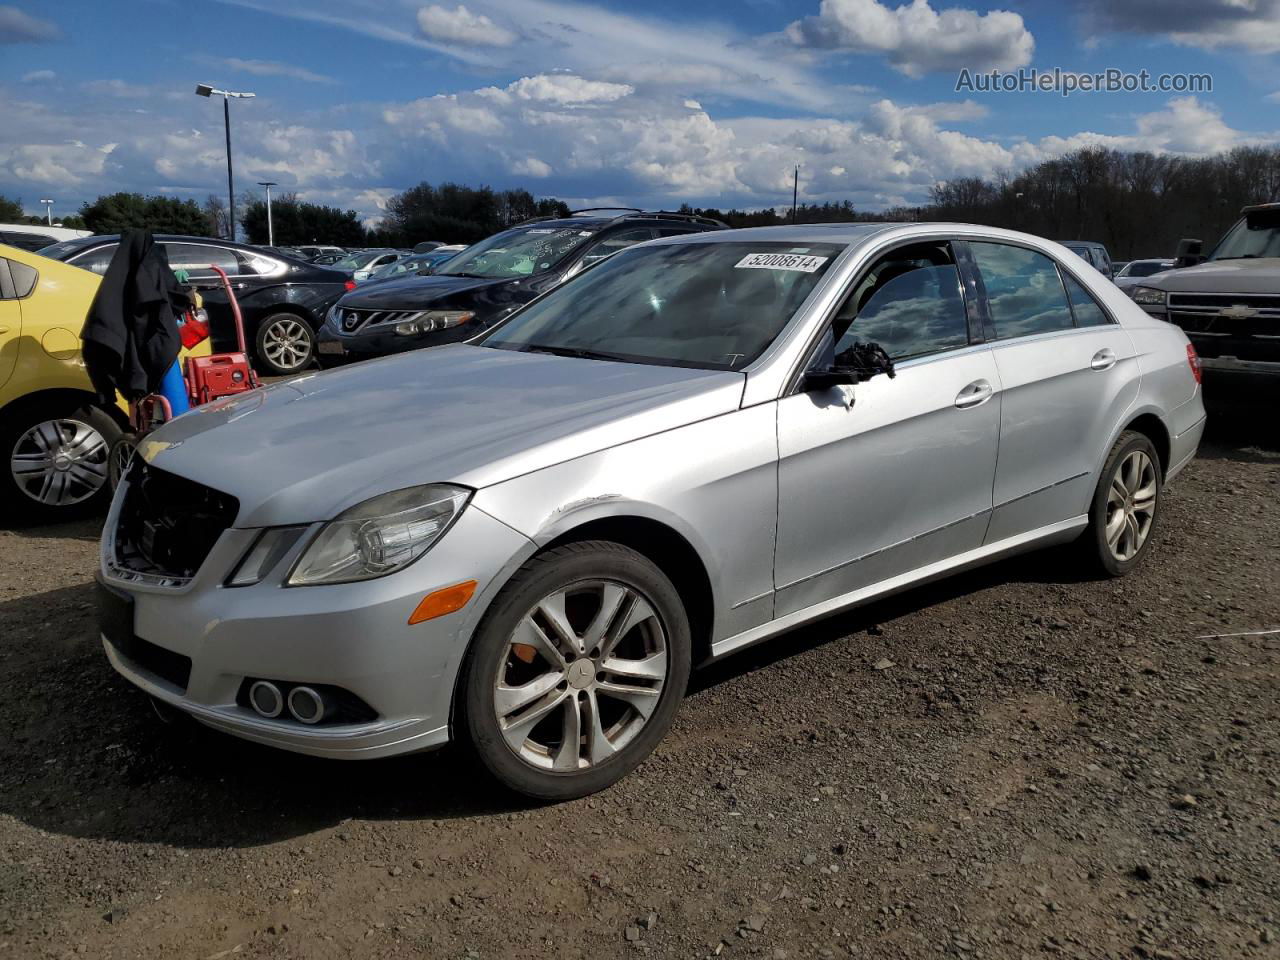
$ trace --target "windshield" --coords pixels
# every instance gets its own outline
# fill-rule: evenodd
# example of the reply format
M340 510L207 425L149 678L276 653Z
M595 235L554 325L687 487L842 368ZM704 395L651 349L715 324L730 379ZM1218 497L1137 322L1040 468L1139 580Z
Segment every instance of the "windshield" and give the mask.
M365 253L353 255L337 260L334 264L334 266L345 269L358 269L363 267L382 254L376 253Z
M737 369L758 358L802 305L841 250L841 245L752 242L688 242L631 248L614 255L529 306L481 341L489 347L713 369Z
M581 245L595 232L594 228L576 224L571 227L535 225L520 227L497 234L462 251L435 272L443 275L470 276L499 279L523 277L549 269L569 253Z
M36 251L40 255L57 260L62 260L77 251L100 241L101 237L86 237L62 241L43 247Z
M1238 222L1225 236L1210 256L1210 260L1253 258L1280 258L1280 211L1269 210L1251 214Z
M1171 266L1159 261L1146 261L1144 262L1133 262L1126 266L1121 275L1125 277L1146 277L1171 268Z

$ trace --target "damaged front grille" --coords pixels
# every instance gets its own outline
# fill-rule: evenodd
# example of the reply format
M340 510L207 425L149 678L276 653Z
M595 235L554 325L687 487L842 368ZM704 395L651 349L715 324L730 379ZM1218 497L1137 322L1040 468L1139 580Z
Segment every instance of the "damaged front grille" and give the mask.
M128 485L121 507L114 539L115 562L121 573L175 585L188 581L195 575L221 535L235 520L239 507L236 498L198 483L158 469L135 455L125 478Z

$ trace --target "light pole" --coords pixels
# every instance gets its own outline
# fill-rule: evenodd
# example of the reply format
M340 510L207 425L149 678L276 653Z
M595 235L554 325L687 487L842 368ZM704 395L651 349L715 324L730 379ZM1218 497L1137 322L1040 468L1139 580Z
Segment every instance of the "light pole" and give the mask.
M258 185L263 186L266 192L266 210L268 221L268 246L274 247L274 237L272 213L271 187L278 185L277 182L269 182L258 182Z
M46 206L47 222L49 226L53 225L51 212L54 199L42 198L39 202Z
M232 160L229 109L229 100L233 98L242 99L253 98L257 94L250 92L235 92L216 89L206 84L196 84L195 94L206 97L217 95L224 97L224 122L226 138L227 165L229 206L228 214L230 239L234 241L236 232Z

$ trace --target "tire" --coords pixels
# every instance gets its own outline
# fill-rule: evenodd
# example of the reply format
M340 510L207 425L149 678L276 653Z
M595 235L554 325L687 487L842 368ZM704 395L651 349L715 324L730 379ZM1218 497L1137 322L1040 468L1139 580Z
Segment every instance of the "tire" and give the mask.
M8 410L0 421L0 450L4 456L0 479L0 508L8 520L36 524L74 520L103 511L111 497L108 462L109 451L122 432L118 423L105 411L89 403L63 398L37 398Z
M110 486L112 491L118 488L121 479L137 447L139 438L135 433L125 432L111 445L108 462L108 473Z
M314 361L316 353L316 335L308 322L296 314L287 312L281 312L268 315L262 320L255 336L255 360L267 372L278 375L291 375L305 370Z
M1149 552L1160 513L1163 479L1160 459L1153 443L1146 435L1133 431L1124 431L1114 444L1103 466L1089 512L1089 525L1080 542L1086 561L1105 576L1120 577L1132 571Z
M559 801L581 797L608 787L637 767L656 747L672 723L686 689L691 665L691 637L687 614L672 583L651 561L628 547L605 541L588 541L555 548L526 562L497 596L481 622L463 668L458 729L484 769L505 787L536 800ZM580 652L564 655L577 644Z

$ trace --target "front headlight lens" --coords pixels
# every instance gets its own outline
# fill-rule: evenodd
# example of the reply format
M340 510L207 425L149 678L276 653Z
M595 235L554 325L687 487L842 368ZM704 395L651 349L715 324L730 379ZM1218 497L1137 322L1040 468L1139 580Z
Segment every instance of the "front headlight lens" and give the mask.
M408 336L432 332L451 328L459 326L473 318L474 313L467 311L452 311L434 310L424 312L413 320L396 324L395 332L400 335Z
M408 488L375 497L347 510L325 525L304 552L287 581L290 586L355 582L384 576L407 566L427 551L443 534L461 512L472 492L467 489L441 483Z
M1149 305L1165 305L1167 298L1167 292L1163 290L1144 286L1137 286L1132 289L1130 296L1135 303Z
M341 316L341 310L336 302L329 309L326 315L326 322L330 325L335 328L339 327Z

